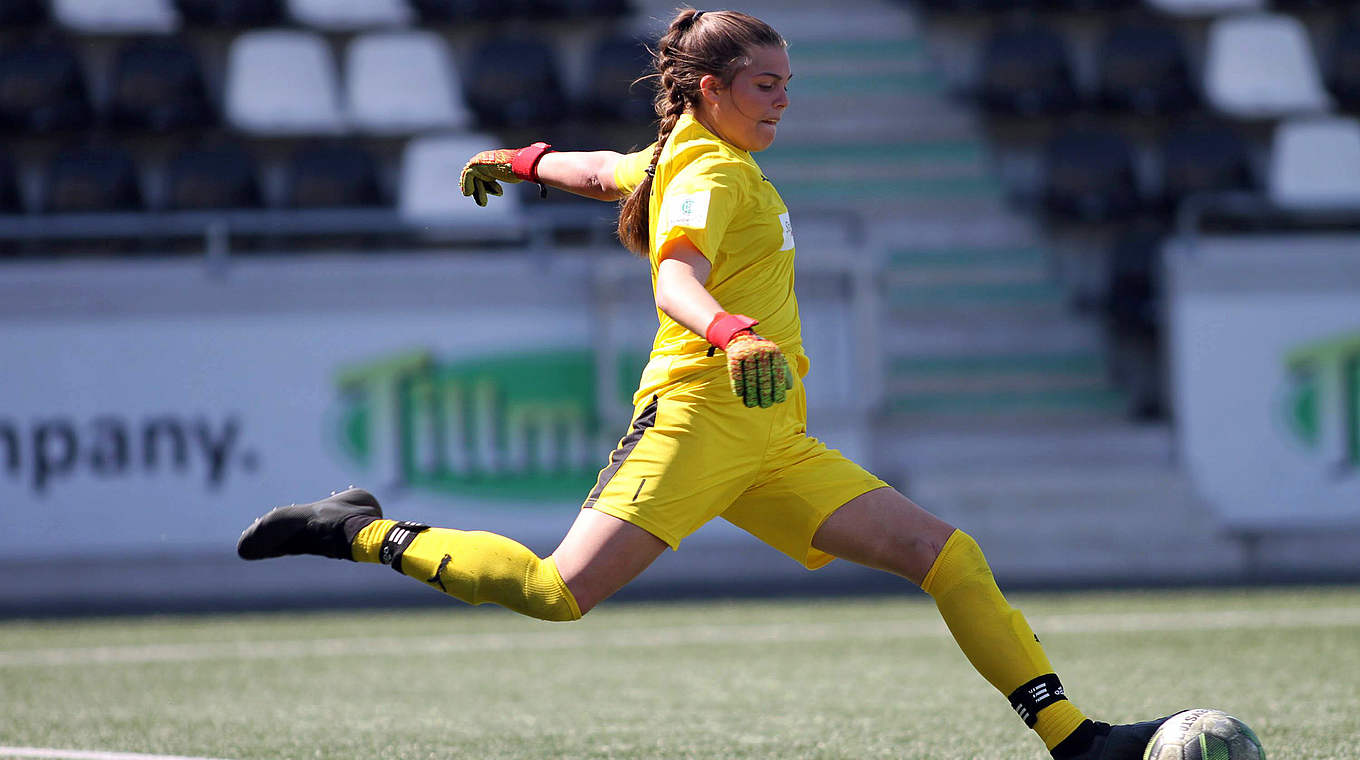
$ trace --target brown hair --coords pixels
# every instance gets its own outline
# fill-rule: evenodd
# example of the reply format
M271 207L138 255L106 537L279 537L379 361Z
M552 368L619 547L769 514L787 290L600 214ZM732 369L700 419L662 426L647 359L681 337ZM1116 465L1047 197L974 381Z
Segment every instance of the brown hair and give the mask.
M686 8L678 12L652 53L654 74L659 84L654 104L659 120L656 146L645 178L621 203L617 231L620 241L631 251L645 257L648 253L650 228L649 203L655 169L665 143L683 112L699 103L700 81L705 75L715 75L726 85L732 82L737 72L749 64L749 50L754 47L786 45L784 39L769 25L750 15L735 11L702 11Z

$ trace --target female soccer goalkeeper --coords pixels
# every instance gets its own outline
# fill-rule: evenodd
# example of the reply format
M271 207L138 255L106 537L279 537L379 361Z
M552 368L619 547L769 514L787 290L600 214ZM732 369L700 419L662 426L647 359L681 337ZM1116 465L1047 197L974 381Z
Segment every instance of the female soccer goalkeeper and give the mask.
M1160 721L1114 726L1091 721L1070 702L1025 617L1005 601L976 542L806 433L805 375L807 370L794 291L794 241L786 207L751 155L770 146L789 103L790 62L783 39L768 25L741 12L682 10L656 45L658 136L654 145L638 153L554 152L545 144L479 153L464 168L461 190L481 205L502 192L499 182L531 181L601 200L623 200L617 235L630 250L649 258L660 325L635 398L634 418L560 546L545 560L504 536L385 520L373 495L355 488L311 504L277 508L244 531L237 550L247 560L302 553L384 564L471 604L494 602L526 615L556 621L576 620L642 572L661 553L715 517L721 516L813 569L839 557L903 576L930 593L955 639L977 670L1008 699L1056 758L1137 758Z

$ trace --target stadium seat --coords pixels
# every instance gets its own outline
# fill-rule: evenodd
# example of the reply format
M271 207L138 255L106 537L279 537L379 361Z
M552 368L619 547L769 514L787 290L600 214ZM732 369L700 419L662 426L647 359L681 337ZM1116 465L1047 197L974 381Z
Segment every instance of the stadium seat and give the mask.
M0 2L0 26L5 27L44 24L48 19L48 6L44 0L6 0L6 2Z
M1261 10L1266 7L1266 0L1147 0L1148 5L1161 12L1178 16L1211 16Z
M508 189L503 197L491 198L486 208L479 207L469 198L462 195L459 183L460 173L467 160L478 152L495 147L500 143L497 138L479 133L456 136L428 136L413 139L407 143L402 157L399 192L397 201L400 214L407 221L419 224L447 225L462 221L474 225L492 226L519 219L519 196Z
M225 27L261 27L275 25L283 19L281 0L174 0L183 18L187 23L204 26Z
M62 150L51 160L43 208L48 213L77 213L142 210L143 201L136 168L127 151L111 146L91 145Z
M1268 183L1268 195L1277 206L1292 210L1326 210L1337 209L1360 210L1360 119L1329 117L1284 122L1278 125L1274 136Z
M527 11L530 18L569 18L618 17L626 15L631 11L627 0L527 0Z
M408 0L419 16L421 23L425 25L454 24L500 20L515 15L516 5L505 0Z
M80 64L72 50L54 41L37 41L0 48L0 130L40 133L84 129L92 124L92 114Z
M331 32L340 32L408 25L413 19L412 10L405 0L365 0L361 3L350 0L288 0L289 15L298 23Z
M396 135L443 129L464 129L470 124L472 116L463 102L462 85L455 73L452 57L442 37L427 31L372 33L354 38L346 48L346 99L349 121L355 128L369 133Z
M305 146L294 152L289 169L288 185L285 197L285 205L295 208L337 208L382 205L384 201L379 187L375 164L372 157L359 146L347 143L333 143L325 142Z
M1062 37L1048 29L1034 26L998 31L984 46L982 55L980 97L985 108L992 112L1026 117L1059 114L1069 111L1078 104L1068 51Z
M1126 218L1138 210L1140 203L1135 158L1132 147L1120 134L1095 127L1075 127L1062 132L1051 139L1044 154L1043 205L1049 213L1061 219L1087 223L1103 223Z
M113 65L113 80L107 114L110 125L116 128L163 132L208 126L216 122L216 115L208 100L201 71L193 52L181 41L173 36L132 41L120 49Z
M1239 118L1275 118L1323 111L1329 107L1329 99L1323 87L1307 33L1301 22L1291 16L1271 14L1218 18L1210 25L1206 57L1205 92L1208 100L1218 112Z
M14 166L7 155L0 154L0 214L11 214L23 212L21 196L18 187L17 175Z
M656 88L653 78L633 83L649 71L651 60L645 43L634 36L608 36L598 42L590 56L590 75L585 98L587 107L593 118L642 124L656 119L653 103Z
M1160 24L1134 23L1114 27L1104 39L1099 57L1099 100L1108 108L1148 115L1173 113L1187 109L1195 104L1196 94L1192 86L1185 50L1174 28Z
M167 169L166 207L171 210L193 210L255 208L262 206L257 167L253 159L240 145L229 142L220 142L215 144L186 149L178 154L171 160Z
M345 129L340 109L334 62L325 40L316 33L297 30L272 29L247 31L236 38L230 47L226 87L226 110L229 121L241 131L265 136L314 135L337 134Z
M1158 333L1161 327L1159 300L1160 259L1166 231L1159 223L1145 220L1132 226L1117 237L1111 247L1105 311L1113 326L1117 331L1150 335Z
M53 17L62 25L81 34L101 34L170 33L179 27L179 17L170 0L51 0Z
M1235 130L1224 124L1206 121L1195 121L1175 128L1165 136L1161 144L1162 197L1167 208L1173 209L1185 198L1198 194L1252 189L1255 185L1249 152L1245 141Z
M1360 112L1360 16L1353 15L1344 23L1339 26L1332 41L1326 67L1326 81L1340 108L1353 112Z
M506 37L489 41L476 50L466 73L464 84L467 100L482 128L516 128L550 124L566 117L568 110L559 75L559 63L551 47L542 41L520 37Z

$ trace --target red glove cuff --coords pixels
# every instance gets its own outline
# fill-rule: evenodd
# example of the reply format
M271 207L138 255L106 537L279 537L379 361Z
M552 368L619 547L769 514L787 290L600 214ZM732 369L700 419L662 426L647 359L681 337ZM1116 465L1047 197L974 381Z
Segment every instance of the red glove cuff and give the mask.
M541 184L537 171L537 166L543 155L553 150L549 144L540 141L516 151L511 162L511 169L515 176L521 179Z
M723 311L719 311L706 329L705 337L712 344L725 351L733 337L739 333L749 331L759 321L743 315L733 315Z

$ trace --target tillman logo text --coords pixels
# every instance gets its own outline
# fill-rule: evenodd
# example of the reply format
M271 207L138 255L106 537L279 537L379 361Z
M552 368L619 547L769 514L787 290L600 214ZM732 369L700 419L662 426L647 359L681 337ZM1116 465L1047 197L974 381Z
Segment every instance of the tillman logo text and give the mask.
M344 454L388 484L480 497L520 500L583 498L607 456L607 449L601 449L595 362L590 351L578 350L442 362L428 352L414 352L346 369L337 380L342 407L337 419L339 437Z
M1334 464L1338 475L1353 473L1360 468L1360 334L1350 334L1300 347L1287 355L1288 383L1286 398L1286 421L1295 438Z

